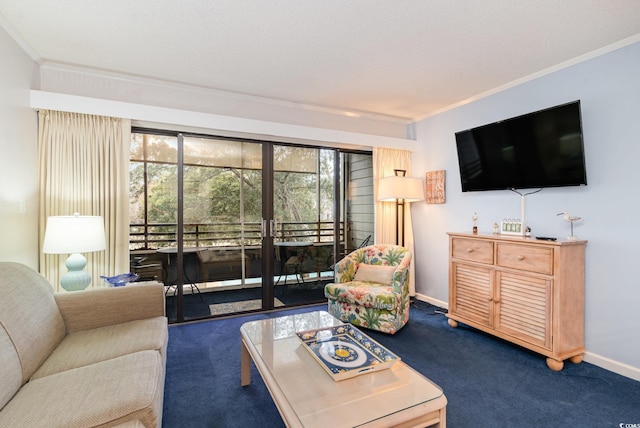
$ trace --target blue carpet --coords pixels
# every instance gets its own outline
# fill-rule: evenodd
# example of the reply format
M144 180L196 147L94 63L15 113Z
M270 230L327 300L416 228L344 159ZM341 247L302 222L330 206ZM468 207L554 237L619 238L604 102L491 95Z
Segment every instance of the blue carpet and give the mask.
M481 427L618 427L622 424L640 424L640 383L584 362L577 365L567 362L562 372L553 372L547 368L544 357L461 324L457 329L449 327L445 316L436 312L439 308L417 301L412 308L410 323L394 336L366 330L367 334L400 356L402 360L439 385L448 397L447 426L454 428ZM316 310L326 310L324 305L275 312L171 326L169 330L169 339L163 427L284 427L283 422L257 370L252 366L252 385L240 387L240 326L246 321Z

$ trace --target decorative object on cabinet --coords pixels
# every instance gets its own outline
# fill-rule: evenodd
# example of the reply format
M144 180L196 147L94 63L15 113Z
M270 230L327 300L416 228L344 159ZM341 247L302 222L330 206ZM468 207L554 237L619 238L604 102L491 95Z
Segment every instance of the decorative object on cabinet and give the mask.
M450 242L449 275L449 299L448 324L454 328L460 322L529 349L546 356L548 368L557 371L562 370L565 359L580 364L584 351L584 258L586 241L573 241L557 242L518 237L456 233L448 233Z
M523 230L524 226L520 219L504 219L501 223L501 234L508 235L514 235L523 236Z
M473 234L477 234L478 231L477 224L478 217L476 212L475 211L472 217L473 223L473 228L472 230Z
M573 231L573 223L579 221L580 221L584 220L580 217L576 216L570 216L566 211L561 213L557 214L558 216L562 215L564 220L570 223L570 235L565 238L569 241L577 241L577 236L574 236Z
M422 180L417 178L405 177L406 170L396 169L394 171L395 175L381 179L378 188L378 201L387 202L395 202L396 206L396 245L404 246L404 215L406 203L409 203L424 200L424 193Z
M446 179L445 170L441 170L437 171L426 172L426 204L444 204L446 199Z

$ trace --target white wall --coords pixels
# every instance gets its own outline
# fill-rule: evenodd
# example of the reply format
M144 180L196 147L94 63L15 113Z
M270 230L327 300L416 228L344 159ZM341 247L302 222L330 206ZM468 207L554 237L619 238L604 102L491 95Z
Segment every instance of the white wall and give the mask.
M37 187L37 113L29 107L30 97L29 90L38 86L38 67L1 27L0 29L0 56L2 63L0 71L0 137L0 261L17 261L37 269L38 258L37 201L36 193ZM24 213L20 212L21 199L25 205Z
M423 120L416 124L418 148L413 157L413 174L446 169L446 205L412 204L416 249L416 292L439 302L448 302L448 231L471 231L473 212L478 212L480 232L491 233L492 223L506 217L520 217L520 200L518 195L509 191L461 192L454 133L458 131L579 99L581 103L588 185L584 187L550 188L527 198L527 222L532 228L534 236L554 236L561 239L567 236L570 226L555 215L564 210L584 218L584 222L574 224L574 234L589 241L586 252L586 360L640 380L640 278L635 269L640 259L640 228L636 216L640 210L640 77L640 42Z

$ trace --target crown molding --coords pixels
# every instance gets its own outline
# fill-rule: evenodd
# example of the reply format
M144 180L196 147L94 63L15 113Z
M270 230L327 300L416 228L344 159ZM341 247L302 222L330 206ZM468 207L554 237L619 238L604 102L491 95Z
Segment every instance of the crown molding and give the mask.
M590 60L633 44L640 42L640 33L601 48L560 63L540 71L518 79L508 83L457 102L420 117L415 118L413 122L418 122L440 114L504 91L553 73Z

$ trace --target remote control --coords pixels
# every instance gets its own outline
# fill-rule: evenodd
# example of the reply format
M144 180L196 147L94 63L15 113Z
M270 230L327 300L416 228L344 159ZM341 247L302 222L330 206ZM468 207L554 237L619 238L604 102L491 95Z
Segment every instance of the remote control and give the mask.
M539 236L537 237L536 238L536 239L541 240L555 241L558 239L554 237L545 237Z

